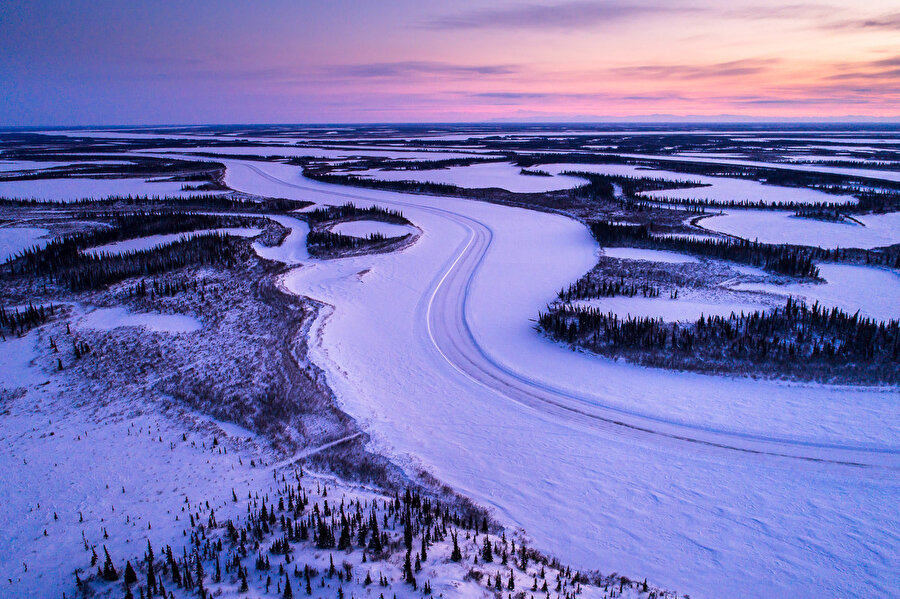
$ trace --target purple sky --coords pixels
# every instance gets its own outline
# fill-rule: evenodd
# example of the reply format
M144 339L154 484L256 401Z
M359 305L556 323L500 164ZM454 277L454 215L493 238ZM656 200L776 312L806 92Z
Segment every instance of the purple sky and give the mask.
M302 122L471 121L493 119L574 119L660 115L728 115L770 117L833 117L852 115L897 118L900 110L900 9L895 0L875 0L859 3L748 1L737 2L637 0L542 2L458 0L452 3L402 0L362 1L161 2L3 0L0 4L0 126L114 124Z

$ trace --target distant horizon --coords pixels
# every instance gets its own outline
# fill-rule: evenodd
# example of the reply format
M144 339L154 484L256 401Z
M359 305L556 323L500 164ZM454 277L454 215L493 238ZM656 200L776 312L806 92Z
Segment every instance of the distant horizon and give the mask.
M0 123L0 131L17 131L123 129L230 127L326 127L331 126L354 127L397 126L419 127L430 126L482 126L505 127L576 126L585 127L620 126L698 126L704 125L725 126L805 125L846 126L871 125L900 125L900 116L869 117L852 115L826 118L818 117L788 117L778 118L753 116L717 119L698 115L677 116L655 115L628 117L602 117L595 120L553 120L510 120L500 119L464 121L365 121L229 122L200 122L126 123L117 124L105 123L70 124L10 125Z

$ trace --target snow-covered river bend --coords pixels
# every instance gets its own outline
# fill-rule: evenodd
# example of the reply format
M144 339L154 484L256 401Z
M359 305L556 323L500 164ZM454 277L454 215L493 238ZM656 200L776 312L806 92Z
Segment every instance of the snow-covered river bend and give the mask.
M580 567L612 569L699 597L780 595L807 596L889 595L897 593L900 519L893 500L900 494L900 392L723 378L643 368L584 355L548 342L533 330L532 318L558 291L594 265L597 248L585 227L565 217L458 199L351 189L302 180L297 167L226 159L228 186L247 192L331 204L372 202L399 209L424 232L413 246L395 254L309 262L288 274L283 283L292 291L332 305L319 323L312 358L324 369L345 410L362 423L378 448L410 466L420 465L473 499L494 509L501 520L524 528L537 545Z

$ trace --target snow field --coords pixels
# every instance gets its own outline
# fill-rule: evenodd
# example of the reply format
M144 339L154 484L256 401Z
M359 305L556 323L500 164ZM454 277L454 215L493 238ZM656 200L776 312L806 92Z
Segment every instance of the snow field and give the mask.
M153 182L133 178L99 179L68 177L69 178L23 180L19 181L0 181L0 197L70 202L82 199L101 199L111 196L181 196L207 194L212 192L180 191L184 182Z
M703 218L697 222L697 226L710 231L773 244L791 244L817 246L829 249L840 248L857 248L868 249L900 243L900 212L880 214L854 215L864 226L848 221L834 222L796 217L790 212L744 209L726 209L720 213Z
M98 308L89 312L76 322L76 326L101 330L109 330L119 327L142 327L152 332L175 333L189 333L200 329L202 325L197 319L189 316L177 314L161 314L155 313L133 314L123 307Z
M818 263L820 275L826 283L797 283L782 285L763 283L743 283L730 286L733 290L765 292L784 298L791 296L805 300L809 304L818 303L826 307L836 307L850 314L859 311L862 316L882 321L900 319L900 273L892 269L840 264Z
M38 227L16 226L5 226L0 228L0 262L4 262L9 258L24 250L41 245L48 240L49 230Z
M86 249L83 253L96 256L104 254L113 255L119 255L131 252L141 251L163 246L179 241L187 240L197 236L217 234L229 235L241 237L254 237L260 234L262 230L258 228L240 227L229 227L225 228L211 229L180 233L152 235L140 238L125 240Z
M508 163L493 162L434 170L399 170L395 171L371 170L356 172L351 174L386 181L413 181L452 185L463 188L499 188L516 193L538 193L572 188L586 183L583 179L572 177L547 177L521 174L521 168Z
M654 178L672 181L689 181L699 183L705 186L680 189L655 191L643 193L646 197L662 201L683 199L694 200L752 202L762 201L767 204L779 202L794 202L806 204L823 203L856 203L857 199L847 195L840 196L806 188L793 188L769 185L765 185L756 181L726 177L716 177L648 168L634 165L612 164L581 164L574 163L538 165L533 168L557 175L566 171L577 171L620 176Z
M609 258L625 260L646 261L674 264L686 264L699 262L698 258L685 254L671 251L624 247L604 247L601 251L602 256Z
M374 234L381 234L388 238L395 237L401 237L405 235L412 234L416 232L415 228L407 225L400 225L376 221L358 220L339 223L330 228L332 232L355 237L360 237L364 238Z

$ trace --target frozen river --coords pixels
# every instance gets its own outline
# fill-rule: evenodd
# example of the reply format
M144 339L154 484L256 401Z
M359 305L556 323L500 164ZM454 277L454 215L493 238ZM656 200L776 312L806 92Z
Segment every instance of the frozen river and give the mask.
M227 183L236 190L340 205L348 201L400 209L423 232L416 243L402 252L329 261L307 261L284 278L287 289L331 305L318 322L311 356L325 371L344 408L371 433L375 445L408 466L420 466L492 510L503 522L525 529L536 545L581 568L600 568L650 580L696 597L743 596L884 596L897 594L900 517L894 503L900 492L900 416L896 389L866 389L704 376L637 367L571 351L543 339L532 328L537 311L596 262L597 247L584 226L566 217L459 199L351 189L303 180L295 166L228 161Z

